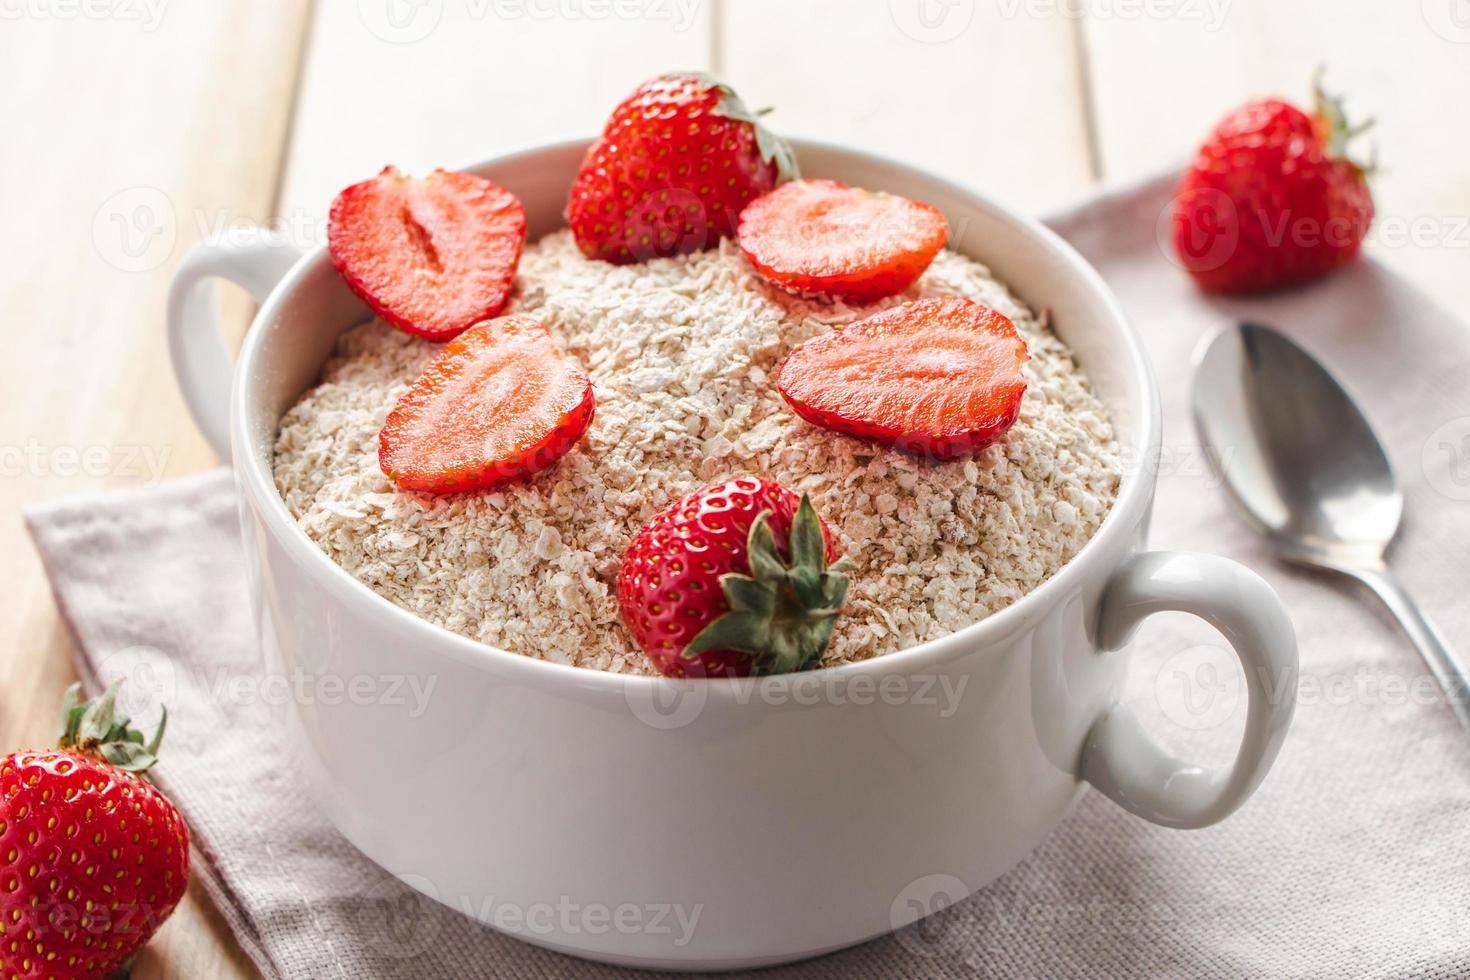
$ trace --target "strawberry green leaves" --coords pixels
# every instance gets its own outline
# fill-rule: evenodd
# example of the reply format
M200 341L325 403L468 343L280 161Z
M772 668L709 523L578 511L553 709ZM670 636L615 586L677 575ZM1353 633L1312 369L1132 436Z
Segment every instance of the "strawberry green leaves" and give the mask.
M853 563L845 557L829 567L821 524L809 497L804 494L790 529L790 564L782 556L770 527L769 512L762 512L750 526L747 542L750 576L732 572L722 576L719 583L731 610L697 633L682 655L689 660L706 651L728 649L752 654L756 674L784 673L808 669L819 661L830 641L837 618L845 605Z
M99 756L117 768L131 772L144 772L156 764L158 751L167 726L167 712L165 707L158 727L151 739L130 726L131 719L116 712L116 698L120 683L113 684L99 697L89 702L83 702L80 697L81 685L77 682L66 691L63 703L64 730L59 744L62 749L72 749Z

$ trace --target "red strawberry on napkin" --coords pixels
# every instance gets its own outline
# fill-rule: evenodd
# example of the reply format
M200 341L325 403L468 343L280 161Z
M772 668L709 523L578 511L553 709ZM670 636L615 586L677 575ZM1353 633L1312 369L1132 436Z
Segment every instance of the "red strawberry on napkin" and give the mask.
M1346 121L1341 100L1329 97L1318 86L1316 107L1311 115L1279 99L1254 100L1227 115L1204 142L1176 190L1172 232L1177 258L1203 290L1225 293L1251 293L1308 281L1352 261L1358 255L1375 213L1367 178L1372 169L1347 157L1346 144L1368 126L1350 127Z
M125 965L172 913L185 893L189 870L189 831L176 807L143 775L156 761L164 722L150 740L129 726L129 719L116 713L116 687L92 702L80 703L77 684L66 694L63 735L58 749L16 752L0 759L0 978L89 978L109 976Z

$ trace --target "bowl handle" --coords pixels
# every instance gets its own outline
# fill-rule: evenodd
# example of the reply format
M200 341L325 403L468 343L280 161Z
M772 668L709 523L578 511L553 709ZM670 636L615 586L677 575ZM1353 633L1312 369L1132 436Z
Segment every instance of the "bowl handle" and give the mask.
M219 275L244 288L260 304L301 256L300 250L261 228L231 230L228 241L217 239L198 244L188 253L174 277L168 298L167 321L170 351L176 379L198 428L223 462L230 462L229 399L233 364L219 325L210 279Z
M1225 767L1207 768L1174 757L1144 730L1134 712L1116 703L1094 723L1083 746L1081 776L1126 809L1153 822L1174 828L1200 828L1220 821L1241 805L1257 788L1277 756L1294 713L1298 675L1297 645L1293 626L1278 596L1262 578L1238 563L1211 554L1154 552L1133 555L1115 574L1104 593L1098 627L1099 648L1110 651L1123 646L1143 619L1163 611L1181 611L1196 615L1219 630L1231 644L1244 669L1249 701L1245 731L1234 762Z

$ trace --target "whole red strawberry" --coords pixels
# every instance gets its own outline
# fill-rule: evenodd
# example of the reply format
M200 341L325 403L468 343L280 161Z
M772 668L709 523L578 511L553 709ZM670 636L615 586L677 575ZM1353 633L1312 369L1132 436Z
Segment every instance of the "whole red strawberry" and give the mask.
M115 686L91 703L78 703L79 684L67 692L64 733L58 750L17 752L0 760L0 976L7 978L91 978L109 976L141 948L180 902L188 882L189 832L177 809L141 774L154 764L165 723L149 742L115 713Z
M851 565L846 559L833 565L835 550L830 533L809 500L772 480L741 476L697 490L654 518L639 532L625 555L618 579L618 595L624 622L659 672L669 676L738 676L789 672L814 667L825 651L847 595Z
M673 73L647 81L615 109L597 142L591 147L571 188L566 220L587 257L623 264L696 251L713 246L722 237L733 237L740 211L754 198L797 174L791 147L767 130L729 87L701 73Z
M1355 259L1373 219L1374 208L1367 181L1370 169L1346 157L1346 142L1367 127L1349 128L1340 101L1317 90L1317 106L1312 116L1277 98L1253 101L1226 115L1201 147L1176 191L1172 231L1176 255L1203 290L1225 293L1250 293L1312 280Z

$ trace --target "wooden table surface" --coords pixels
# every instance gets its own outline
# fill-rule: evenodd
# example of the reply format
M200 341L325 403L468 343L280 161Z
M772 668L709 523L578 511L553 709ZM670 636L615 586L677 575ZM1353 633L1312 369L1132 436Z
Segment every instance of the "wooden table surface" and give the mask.
M26 505L92 488L144 485L216 465L174 388L163 331L163 303L172 270L195 241L245 221L271 221L304 246L323 240L325 211L334 192L392 162L411 171L462 164L526 144L595 131L614 103L644 77L680 67L720 72L754 104L776 106L772 127L852 144L927 166L1032 212L1045 213L1097 188L1180 162L1223 110L1256 93L1306 98L1310 73L1321 63L1360 114L1376 116L1383 171L1374 185L1380 217L1369 251L1457 310L1470 308L1470 149L1462 104L1470 77L1470 22L1456 0L859 0L346 0L169 3L164 0L26 0L0 5L0 302L4 400L0 407L0 551L9 556L0 585L0 748L49 742L61 693L72 677L67 636L19 517ZM255 972L198 888L143 955L135 977L250 977ZM245 301L229 297L225 314L238 333L249 319Z

